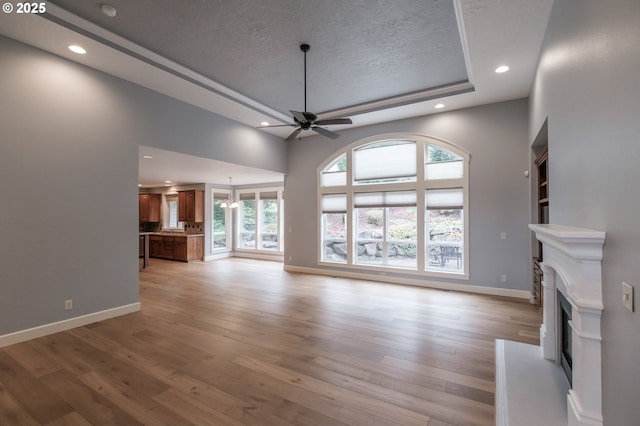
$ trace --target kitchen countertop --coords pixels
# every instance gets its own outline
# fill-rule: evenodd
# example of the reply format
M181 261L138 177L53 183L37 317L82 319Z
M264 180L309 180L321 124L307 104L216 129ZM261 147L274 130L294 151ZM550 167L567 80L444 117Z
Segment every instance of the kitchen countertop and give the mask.
M153 235L164 236L185 237L200 237L205 235L204 233L194 234L188 234L180 232L139 232L139 235Z

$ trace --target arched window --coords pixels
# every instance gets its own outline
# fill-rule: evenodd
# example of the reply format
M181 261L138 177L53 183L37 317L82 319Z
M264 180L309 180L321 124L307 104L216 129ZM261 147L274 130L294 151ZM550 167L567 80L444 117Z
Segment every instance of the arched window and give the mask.
M320 218L320 261L358 269L383 268L402 269L403 273L440 274L455 274L466 278L468 269L468 241L467 234L468 212L468 167L469 153L447 142L423 136L388 135L383 138L370 139L351 145L325 161L318 171Z

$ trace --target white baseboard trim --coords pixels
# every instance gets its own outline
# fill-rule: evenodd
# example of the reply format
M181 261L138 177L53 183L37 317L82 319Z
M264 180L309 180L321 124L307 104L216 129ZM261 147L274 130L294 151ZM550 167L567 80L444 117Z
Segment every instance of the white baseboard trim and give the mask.
M379 282L399 284L454 291L492 295L522 299L531 300L531 293L527 291L484 286L433 281L391 276L392 275L379 276L356 272L337 270L295 266L291 265L285 265L284 270L290 272L295 272L339 277L344 278L360 279Z
M41 337L63 331L127 314L139 311L142 308L140 302L122 306L72 318L19 331L0 336L0 347L6 346Z
M233 257L234 256L232 251L226 251L224 252L216 253L205 256L204 261L208 261L221 259Z
M265 253L238 251L233 252L233 257L252 259L261 260L283 262L284 260L284 255L280 253L268 254L270 253Z

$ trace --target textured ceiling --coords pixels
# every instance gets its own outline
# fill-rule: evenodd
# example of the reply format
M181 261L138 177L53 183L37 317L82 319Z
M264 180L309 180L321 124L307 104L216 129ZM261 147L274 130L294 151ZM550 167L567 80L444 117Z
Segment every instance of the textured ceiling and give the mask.
M529 94L553 0L324 0L313 2L306 0L55 0L47 2L47 14L0 14L0 34L255 128L265 119L273 124L290 123L289 109L303 109L303 56L298 47L301 42L310 42L308 108L317 113L343 108L327 114L351 117L354 124L330 126L333 131L444 112L525 97ZM163 161L141 162L140 183L162 186L167 179L178 183L207 182L226 185L231 174L237 184L283 181L283 175L164 151L156 156ZM110 3L119 10L115 19L108 18L100 12L100 1ZM272 127L262 130L284 138L292 131L288 127ZM89 52L79 56L66 49L69 44L82 44ZM493 69L506 63L512 67L508 73L496 74ZM311 130L300 133L301 137L316 135ZM440 102L446 105L441 109L433 108Z
M303 56L298 46L304 41L312 46L308 56L308 110L321 113L469 80L453 1L449 0L208 0L108 0L117 10L116 18L107 18L100 10L101 0L54 0L55 4L114 33L178 63L246 96L287 115L289 109L302 110L304 101Z

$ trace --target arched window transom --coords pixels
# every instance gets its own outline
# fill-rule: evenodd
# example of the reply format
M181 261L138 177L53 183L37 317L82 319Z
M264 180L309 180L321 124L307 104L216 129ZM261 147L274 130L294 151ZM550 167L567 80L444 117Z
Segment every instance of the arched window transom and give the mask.
M449 143L428 137L413 135L409 137L370 139L349 146L325 161L318 170L320 262L334 264L356 269L389 268L407 273L418 273L428 275L452 274L468 279L468 171L469 153Z

